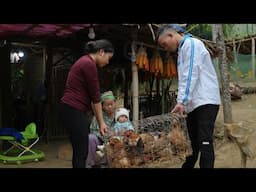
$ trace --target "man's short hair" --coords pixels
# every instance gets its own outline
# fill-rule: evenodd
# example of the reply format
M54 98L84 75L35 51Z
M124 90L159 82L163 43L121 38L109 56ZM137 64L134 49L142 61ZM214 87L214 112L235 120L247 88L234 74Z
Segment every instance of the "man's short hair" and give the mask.
M158 29L156 41L158 41L160 35L161 35L166 31L170 29L171 29L179 33L185 33L186 31L185 27L181 27L180 25L176 24L167 24L163 26Z

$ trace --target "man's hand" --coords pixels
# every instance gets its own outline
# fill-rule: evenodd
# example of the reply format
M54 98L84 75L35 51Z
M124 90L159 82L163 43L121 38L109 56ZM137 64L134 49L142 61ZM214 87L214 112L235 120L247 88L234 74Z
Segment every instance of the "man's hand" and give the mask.
M181 115L183 115L183 114L185 111L184 106L181 104L179 103L178 102L172 110L171 113L177 113Z

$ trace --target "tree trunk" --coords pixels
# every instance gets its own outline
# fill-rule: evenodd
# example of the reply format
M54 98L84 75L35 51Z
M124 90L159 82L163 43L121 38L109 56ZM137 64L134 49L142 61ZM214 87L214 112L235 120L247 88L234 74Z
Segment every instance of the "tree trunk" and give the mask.
M231 96L229 90L229 83L228 70L226 52L224 40L224 36L223 31L222 24L213 24L213 38L217 38L216 39L212 39L216 42L218 52L219 62L220 73L222 92L223 111L224 113L224 123L231 123L233 122L232 117L231 98ZM224 134L226 137L226 130L224 130Z

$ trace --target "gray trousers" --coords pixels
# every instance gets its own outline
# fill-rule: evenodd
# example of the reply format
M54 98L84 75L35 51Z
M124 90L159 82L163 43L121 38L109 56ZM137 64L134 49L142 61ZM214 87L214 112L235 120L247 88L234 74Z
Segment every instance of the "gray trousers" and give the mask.
M98 164L106 164L107 162L107 158L105 154L104 157L102 157L97 163L96 160L96 155L97 147L98 145L102 145L104 143L94 134L89 134L89 141L88 154L86 162L86 167L89 168L94 166Z

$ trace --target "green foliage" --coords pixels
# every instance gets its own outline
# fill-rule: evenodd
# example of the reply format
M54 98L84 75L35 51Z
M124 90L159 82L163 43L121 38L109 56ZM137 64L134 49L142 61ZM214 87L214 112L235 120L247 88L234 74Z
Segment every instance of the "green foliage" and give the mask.
M255 35L256 33L256 25L254 24L223 24L223 30L225 38L226 39L228 40L236 38L240 38L245 37L249 35Z
M191 24L187 26L187 28L188 32L194 35L204 39L212 40L212 29L211 24Z
M224 37L225 39L229 39L229 38L234 31L235 25L237 24L223 24L223 29Z
M223 24L223 28L224 38L227 40L229 40L233 38L237 38L256 34L256 27L253 25L255 24ZM212 40L212 24L189 24L187 27L187 31L192 34L201 38L205 39Z

